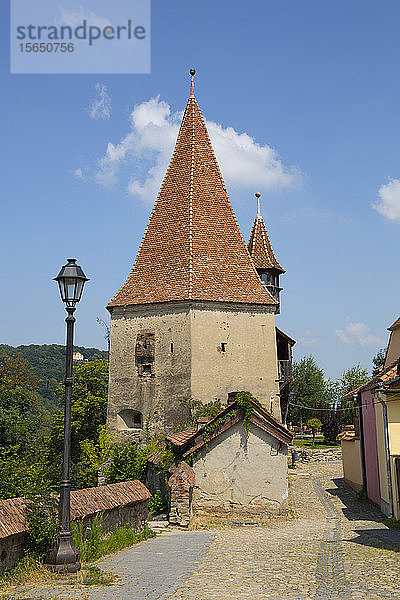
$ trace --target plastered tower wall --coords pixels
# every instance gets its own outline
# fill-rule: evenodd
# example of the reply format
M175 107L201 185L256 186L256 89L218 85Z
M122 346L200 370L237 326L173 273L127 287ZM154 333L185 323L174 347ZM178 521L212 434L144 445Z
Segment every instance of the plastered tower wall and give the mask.
M275 334L275 317L268 307L219 305L216 303L174 303L155 306L114 308L111 321L111 337L108 423L118 440L131 441L140 435L148 422L152 430L170 430L178 423L190 416L179 400L190 397L205 403L218 399L223 403L227 402L229 393L244 390L249 391L278 419L280 412L278 391ZM150 348L142 349L143 340ZM139 419L134 423L133 414Z
M231 306L227 304L220 306L216 303L199 303L192 306L191 314L191 393L193 398L205 403L217 399L225 403L229 393L243 390L251 392L275 418L280 419L280 405L278 391L277 355L275 329L275 317L271 308L251 305Z
M117 439L123 441L130 441L139 435L150 419L152 429L163 428L165 424L177 423L188 415L177 399L190 396L190 371L191 357L189 305L173 305L147 306L143 307L135 306L113 309L111 323L110 371L108 411L107 421ZM148 334L154 335L154 361L146 360L151 369L143 369L143 365L137 363L137 341ZM137 411L142 417L142 424L126 423L121 416L124 411Z

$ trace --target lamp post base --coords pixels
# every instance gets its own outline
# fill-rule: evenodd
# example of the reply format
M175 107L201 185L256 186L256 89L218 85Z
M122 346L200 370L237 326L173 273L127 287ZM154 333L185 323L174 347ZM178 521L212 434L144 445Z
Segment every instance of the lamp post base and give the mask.
M71 532L60 532L58 544L49 554L45 562L47 568L52 571L57 573L61 572L68 573L76 573L81 569L80 556L78 551L73 543Z

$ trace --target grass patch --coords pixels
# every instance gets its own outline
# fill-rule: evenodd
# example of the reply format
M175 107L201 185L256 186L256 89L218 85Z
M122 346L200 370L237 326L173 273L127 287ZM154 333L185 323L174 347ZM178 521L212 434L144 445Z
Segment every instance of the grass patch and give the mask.
M95 517L90 527L84 529L83 522L72 523L73 537L74 543L80 553L81 558L83 562L89 562L97 559L103 556L156 536L154 532L146 526L141 532L137 532L129 525L125 525L104 536L102 532L102 515L100 514Z
M113 574L105 572L95 565L83 564L82 570L75 575L62 573L56 574L47 569L40 558L31 554L26 554L17 564L14 568L3 573L0 577L0 595L10 592L13 588L25 585L55 582L71 585L110 585L116 578ZM119 528L103 538L101 531L101 519L95 519L90 530L82 531L83 527L81 523L74 524L74 543L80 551L82 563L86 563L142 541L157 536L154 532L146 527L138 534L129 524Z
M78 582L84 585L111 585L116 578L114 574L102 571L98 566L92 565L85 565L82 569L77 575L77 582ZM70 583L76 583L72 579Z
M340 442L331 443L327 443L322 436L317 436L315 439L315 444L312 443L312 439L308 438L294 438L292 442L294 446L314 449L326 449L331 448L340 447Z
M3 591L16 586L39 583L45 581L57 580L58 576L47 569L39 558L32 555L26 555L18 562L14 568L6 571L0 576L0 590Z

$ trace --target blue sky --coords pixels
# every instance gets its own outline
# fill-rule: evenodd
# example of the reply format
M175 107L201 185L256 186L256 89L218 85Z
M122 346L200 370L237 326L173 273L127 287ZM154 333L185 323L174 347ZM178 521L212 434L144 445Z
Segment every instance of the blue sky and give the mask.
M329 376L335 377L357 362L370 369L372 355L387 342L387 328L399 315L398 245L400 222L399 106L400 3L358 0L347 2L249 0L245 3L204 0L201 4L178 0L168 3L152 0L152 64L151 75L9 75L9 14L3 2L1 9L1 176L2 186L1 237L1 342L13 345L35 343L64 343L64 313L53 278L67 257L76 257L90 279L78 308L76 344L105 348L102 330L95 317L106 317L105 305L123 283L131 267L154 200L153 190L161 174L189 89L188 68L196 67L196 96L209 126L237 219L247 241L256 210L254 191L262 191L262 211L276 255L287 272L283 277L282 309L276 323L297 341L295 358L311 352Z

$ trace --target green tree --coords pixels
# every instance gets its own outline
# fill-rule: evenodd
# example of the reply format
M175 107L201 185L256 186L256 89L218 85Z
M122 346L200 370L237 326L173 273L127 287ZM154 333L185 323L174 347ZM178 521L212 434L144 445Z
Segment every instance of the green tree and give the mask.
M374 371L382 367L383 367L385 360L387 349L388 348L381 348L377 353L372 359L373 367L373 371Z
M316 408L327 408L331 405L332 391L325 380L323 369L318 366L313 356L311 355L305 357L298 362L293 362L293 389L296 393L296 401L289 406L290 420L297 424L304 422L315 413L309 409ZM294 405L301 405L301 409L300 407Z
M369 375L367 369L362 368L359 363L344 371L341 377L338 381L337 396L337 401L336 405L338 409L338 420L340 424L351 424L353 421L353 399L345 399L344 396L363 385L369 379Z
M322 426L322 422L317 418L310 418L307 422L307 427L309 427L312 431L313 441L313 445L314 447L315 440L315 436L317 432L321 427Z
M30 368L29 363L17 353L13 354L3 354L0 358L0 447L7 448L19 444L21 448L30 446L38 431L41 427L40 421L42 404L35 391L38 385L38 379Z
M89 487L96 484L94 473L90 466L86 450L92 444L95 449L99 444L99 437L106 422L108 377L108 360L101 359L83 363L75 366L73 375L74 379L72 392L71 415L71 481L74 488ZM45 441L47 448L47 464L54 478L54 485L58 479L62 460L64 425L64 411L61 407L52 417L50 433ZM61 403L64 395L64 386L59 385L57 393Z
M5 353L0 358L0 390L13 390L20 388L32 391L38 387L39 383L39 379L33 372L28 361L23 358L17 351L13 353Z

